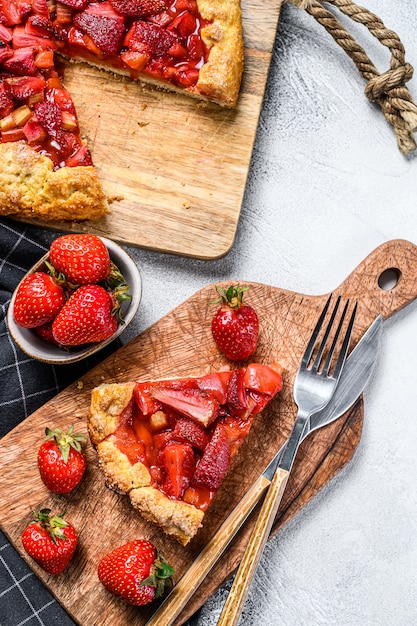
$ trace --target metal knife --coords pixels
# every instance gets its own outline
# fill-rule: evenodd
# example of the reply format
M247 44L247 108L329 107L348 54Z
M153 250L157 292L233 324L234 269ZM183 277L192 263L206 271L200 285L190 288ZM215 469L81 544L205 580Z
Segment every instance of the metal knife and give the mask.
M165 599L156 612L145 625L148 626L170 626L223 553L268 488L285 448L286 442L277 453L264 471L224 522L211 540L196 558L190 567ZM311 417L308 428L304 432L302 440L313 431L334 421L350 408L363 391L372 374L377 358L382 330L382 316L379 315L364 334L345 362L343 373L332 399L324 409Z

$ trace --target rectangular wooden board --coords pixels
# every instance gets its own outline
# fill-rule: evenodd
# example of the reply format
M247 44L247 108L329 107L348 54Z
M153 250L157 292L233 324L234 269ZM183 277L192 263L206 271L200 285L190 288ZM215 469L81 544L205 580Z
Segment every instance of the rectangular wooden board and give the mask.
M285 368L283 390L255 422L206 514L203 526L185 549L139 516L130 505L129 499L107 489L92 446L87 444L88 468L85 476L75 492L65 496L50 494L40 479L37 464L37 452L46 426L65 428L74 422L78 431L86 432L86 421L92 388L104 382L120 382L197 375L217 370L228 363L214 345L210 329L212 309L206 304L213 299L214 285L205 287L108 358L90 372L39 409L2 439L0 450L0 525L13 544L76 622L83 626L143 626L157 605L139 608L130 606L106 592L97 577L98 560L112 549L132 539L146 537L155 543L175 568L177 579L184 573L288 437L297 411L292 396L292 384L302 354L327 296L307 296L260 284L252 284L247 299L261 313L261 330L257 350L251 360L264 363L279 361ZM382 245L361 263L333 294L360 301L353 339L353 345L379 313L386 319L416 299L417 293L417 247L405 241L392 241ZM337 421L310 435L300 447L274 526L274 533L290 519L352 458L360 439L363 420L363 405L359 399L352 409ZM21 543L21 533L32 518L31 510L49 507L55 512L67 511L67 518L77 528L80 539L76 555L64 574L57 576L46 575L25 553ZM178 622L183 623L238 566L254 520L253 515L187 605ZM388 268L397 268L401 279L393 290L380 289L377 278Z
M253 0L242 0L243 24L245 48L245 66L238 106L232 110L200 102L192 98L147 87L118 76L81 64L69 63L65 69L65 84L74 98L83 135L87 138L101 180L108 196L120 198L111 204L111 214L98 221L79 224L65 222L55 225L61 230L91 232L117 240L122 243L195 258L214 259L225 255L232 247L235 236L277 28L282 0L265 0L261 5Z

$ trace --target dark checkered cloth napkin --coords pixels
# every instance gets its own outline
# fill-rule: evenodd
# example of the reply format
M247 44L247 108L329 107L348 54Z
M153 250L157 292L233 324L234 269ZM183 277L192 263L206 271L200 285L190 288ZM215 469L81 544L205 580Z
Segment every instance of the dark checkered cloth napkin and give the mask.
M24 275L39 259L47 250L51 242L59 233L52 233L3 218L0 222L0 375L2 381L0 388L0 437L2 437L28 416L60 391L76 380L111 353L120 343L116 341L98 354L81 362L71 365L53 366L30 359L18 348L8 333L6 315L12 292ZM73 622L18 554L0 531L0 626L51 626L56 624L60 626L74 626Z

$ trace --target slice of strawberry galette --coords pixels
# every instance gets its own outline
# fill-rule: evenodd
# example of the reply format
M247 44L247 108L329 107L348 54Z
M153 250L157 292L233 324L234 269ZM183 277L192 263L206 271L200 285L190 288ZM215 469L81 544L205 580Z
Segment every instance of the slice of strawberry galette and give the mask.
M254 363L243 368L213 373L201 377L101 385L93 390L88 421L88 430L108 487L120 493L128 495L133 506L146 519L159 525L165 533L173 536L185 545L192 539L201 525L204 514L219 488L234 456L248 434L254 418L282 388L282 368L279 364L265 365Z

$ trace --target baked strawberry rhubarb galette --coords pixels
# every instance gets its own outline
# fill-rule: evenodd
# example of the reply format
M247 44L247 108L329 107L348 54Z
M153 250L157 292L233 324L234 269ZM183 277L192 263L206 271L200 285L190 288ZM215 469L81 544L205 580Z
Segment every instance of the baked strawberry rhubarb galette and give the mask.
M0 215L17 213L25 218L35 217L47 220L74 219L95 219L108 212L107 202L91 160L89 149L81 137L76 112L70 95L62 83L63 73L58 66L56 54L68 59L81 61L166 88L230 107L236 105L243 67L243 49L240 2L235 0L0 0Z
M234 456L250 430L254 418L282 388L282 369L279 364L267 365L255 363L243 368L213 373L201 377L101 385L93 390L88 425L91 440L98 453L99 462L109 488L129 496L132 505L146 519L159 525L165 533L173 536L185 545L192 539L201 525L205 512L219 488Z

